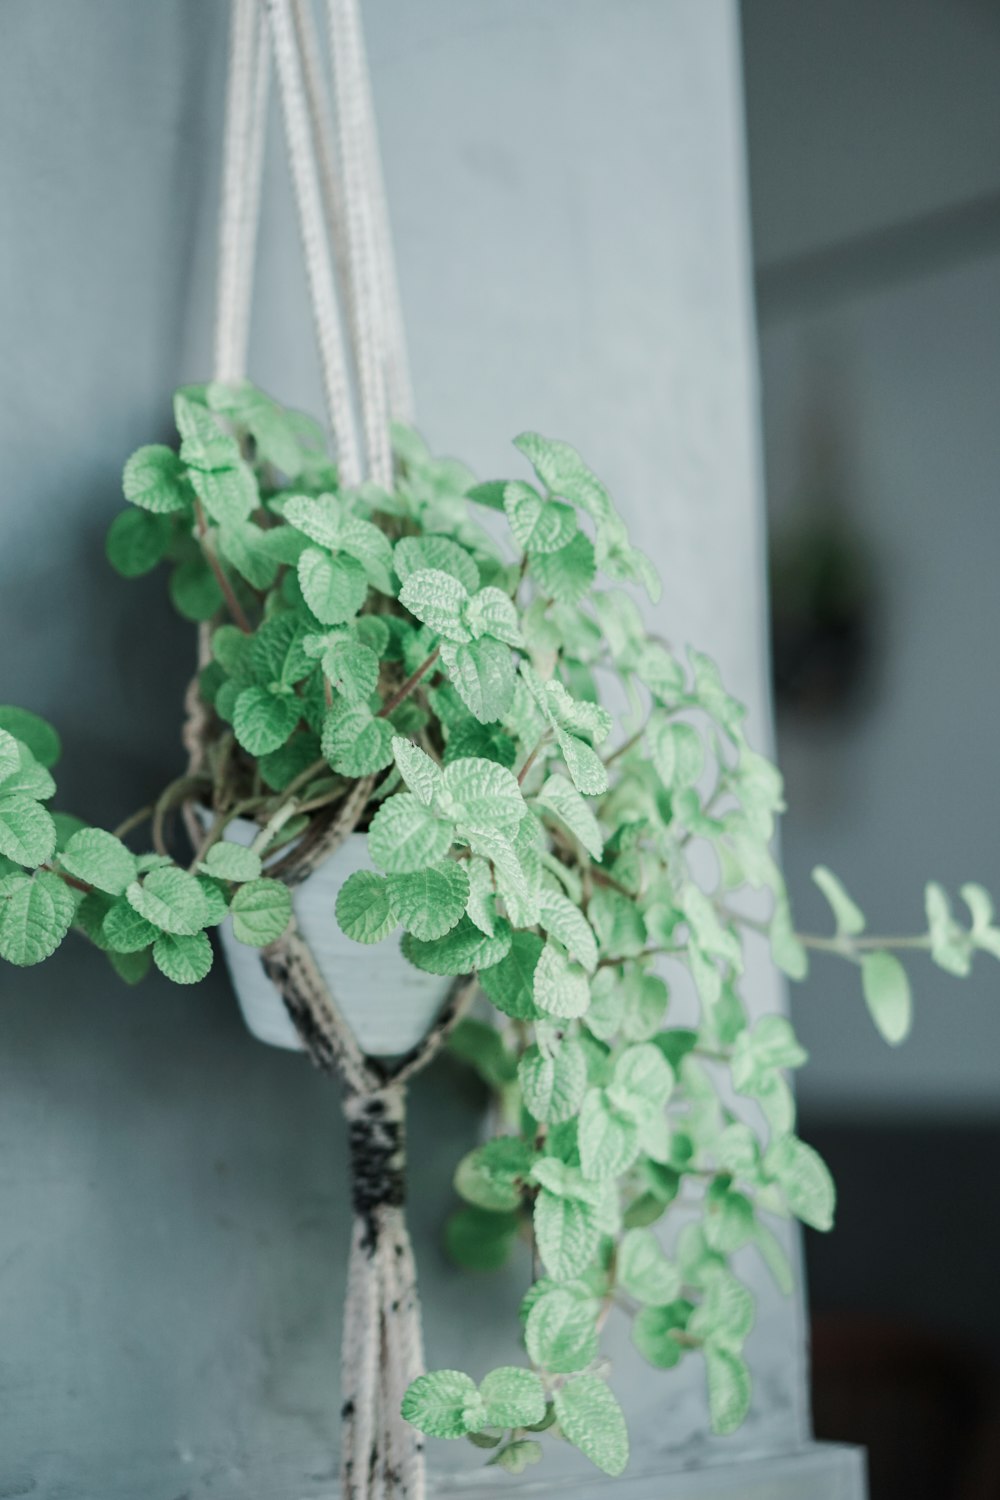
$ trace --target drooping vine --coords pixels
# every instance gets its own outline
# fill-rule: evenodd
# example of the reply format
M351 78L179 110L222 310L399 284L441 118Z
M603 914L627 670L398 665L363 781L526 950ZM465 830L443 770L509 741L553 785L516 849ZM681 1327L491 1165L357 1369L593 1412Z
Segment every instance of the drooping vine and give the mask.
M701 1359L714 1430L730 1433L747 1415L752 1380L741 1350L754 1321L753 1295L731 1270L733 1253L751 1244L785 1291L792 1276L774 1228L791 1215L820 1230L832 1225L835 1189L819 1156L797 1136L788 1072L807 1060L784 1016L749 1020L741 992L745 944L767 940L777 966L804 980L811 949L857 965L862 995L882 1036L896 1044L910 1027L911 996L901 951L965 975L979 950L1000 958L1000 934L985 890L963 886L964 922L939 885L926 887L926 927L911 937L879 938L829 870L814 872L834 919L831 935L797 935L771 843L783 802L779 772L746 741L743 712L702 652L675 652L646 631L631 586L658 593L655 570L633 546L605 488L569 446L528 433L515 441L535 478L478 483L462 464L432 457L414 431L397 430L395 487L342 490L316 427L248 385L182 389L174 402L181 448L143 447L125 465L126 508L110 526L107 557L128 578L168 565L170 597L182 615L206 629L211 653L198 678L199 750L191 768L111 833L50 809L58 734L23 708L0 708L0 956L22 966L46 959L72 929L98 947L129 984L155 967L179 984L200 981L213 963L208 931L230 916L237 940L269 951L293 921L290 889L351 826L365 829L373 867L348 878L329 917L358 943L399 942L411 964L440 976L478 975L484 1013L458 1021L448 1044L497 1094L497 1134L456 1164L457 1208L444 1233L458 1264L490 1271L526 1239L536 1272L521 1307L525 1365L472 1374L445 1370L419 1376L404 1397L403 1415L429 1436L467 1439L512 1472L538 1460L542 1433L570 1441L610 1475L625 1469L629 1440L600 1340L609 1316L628 1317L637 1350L658 1370ZM194 848L180 849L176 813L195 804ZM237 818L258 825L249 848L226 836ZM684 1228L669 1230L676 1204L685 1205ZM625 701L616 721L600 700Z

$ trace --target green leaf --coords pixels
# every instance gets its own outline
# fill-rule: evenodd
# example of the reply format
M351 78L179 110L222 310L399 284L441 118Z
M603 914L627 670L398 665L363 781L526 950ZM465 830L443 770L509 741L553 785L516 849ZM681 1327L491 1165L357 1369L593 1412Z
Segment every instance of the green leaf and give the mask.
M530 1047L519 1063L519 1079L525 1106L534 1118L543 1123L556 1124L569 1119L578 1113L587 1087L587 1072L586 1055L582 1046L574 1040L565 1040L552 1055L546 1055L536 1047Z
M317 497L294 495L285 498L282 509L285 520L298 531L327 551L336 551L340 546L342 508L336 497L328 494Z
M239 641L230 635L230 649L239 653L237 663L225 662L228 672L242 664L244 650L247 666L259 685L292 687L313 672L314 664L305 649L305 642L313 628L309 618L301 611L287 611L263 622L251 638L241 637ZM220 629L213 638L213 644L222 633Z
M644 1043L626 1048L616 1059L609 1093L614 1103L626 1112L640 1119L648 1113L661 1111L672 1093L674 1086L674 1072L661 1050L651 1043Z
M458 1210L449 1217L445 1230L445 1246L448 1254L455 1263L464 1269L475 1271L494 1271L502 1268L509 1259L518 1235L521 1220L518 1214L503 1214L471 1207Z
M565 1019L579 1018L585 1014L590 1004L590 993L586 972L581 965L571 961L563 950L553 942L548 942L544 947L535 968L533 997L536 1005L549 1014Z
M204 932L187 935L164 933L154 943L152 952L154 964L170 980L179 984L196 984L208 974L212 964L212 947L209 939Z
M287 887L278 880L263 878L244 884L233 896L230 908L233 920L233 932L237 940L250 946L264 947L280 938L287 928L292 916L291 898Z
M580 507L601 526L613 519L614 512L609 495L601 482L586 465L576 450L569 444L560 440L549 439L535 432L525 432L515 438L514 445L524 454L545 486L552 492Z
M532 554L530 570L543 593L563 604L572 605L580 602L590 591L596 575L596 557L593 544L584 533L579 531L567 545L554 552Z
M514 932L509 951L498 963L479 970L479 982L490 1001L503 1013L515 1019L525 1021L534 1020L538 1015L533 996L534 974L543 945L541 938L531 931Z
M435 569L421 569L409 575L400 589L399 600L417 619L450 642L463 643L471 640L471 632L464 622L464 612L470 596L463 584L451 574Z
M121 575L128 578L141 576L152 570L164 557L170 545L173 527L168 516L133 509L124 511L113 520L108 530L105 543L106 556L112 567Z
M144 950L133 953L108 952L107 957L112 967L120 978L128 985L134 985L140 982L149 972L151 965L151 956L149 951Z
M444 758L446 765L460 758L475 758L491 760L510 769L517 758L517 743L500 725L485 725L468 716L450 731L445 748Z
M220 840L210 846L204 861L200 863L199 869L211 876L225 881L244 882L258 878L262 872L260 855L251 849L231 841Z
M239 462L239 446L234 438L222 430L215 418L201 402L179 390L174 397L174 415L177 428L182 438L181 459L184 464L203 471L224 470Z
M632 1327L632 1340L641 1355L655 1368L668 1369L675 1367L683 1357L684 1347L675 1334L685 1332L694 1305L689 1301L678 1299L666 1305L645 1308L636 1315Z
M130 905L150 923L168 933L186 936L194 935L207 925L211 914L201 887L195 876L172 864L150 870L142 881L134 880L127 888L125 894Z
M912 1019L912 1004L910 987L906 971L896 956L884 949L863 954L861 962L863 992L871 1016L882 1037L891 1045L897 1045L905 1039L910 1030Z
M442 860L451 848L454 832L451 824L440 817L411 793L398 793L386 799L371 821L368 839L369 852L374 863L387 872L398 874L418 872Z
M528 1315L525 1331L526 1348L533 1362L547 1372L565 1374L583 1369L597 1356L598 1344L594 1301L579 1296L563 1288L555 1287L540 1296L534 1303Z
M421 749L403 737L395 736L392 741L394 757L403 779L410 792L425 806L430 807L441 786L441 772L434 760Z
M592 929L577 905L561 893L547 889L542 891L540 898L540 923L549 937L557 939L567 951L571 959L579 963L591 975L596 968L598 961L597 943Z
M743 1343L753 1327L755 1316L754 1299L746 1287L729 1271L719 1268L707 1282L704 1300L691 1317L688 1327L691 1334L713 1344L738 1349Z
M52 857L56 843L56 831L51 815L37 801L21 793L0 794L0 853L18 864L33 867L44 863Z
M749 1411L751 1392L750 1374L744 1360L731 1349L709 1345L704 1350L706 1366L710 1419L713 1432L720 1435L730 1434L742 1425Z
M547 553L560 550L571 541L578 528L575 514L570 506L544 499L530 486L517 481L505 485L503 492L503 503L514 538L523 550L530 553Z
M783 1189L790 1211L803 1222L818 1230L827 1231L832 1228L836 1194L832 1178L826 1165L816 1151L793 1135L784 1135L773 1142L764 1155L764 1169Z
M119 839L109 832L94 828L85 828L72 836L60 856L60 864L72 876L114 896L121 895L136 877L137 863L135 857Z
M190 491L185 481L184 467L176 454L168 447L157 444L141 447L127 460L123 475L123 488L126 498L135 505L151 513L162 514L185 510L190 504Z
M194 622L203 622L211 619L224 604L223 595L212 569L204 558L199 555L182 562L172 570L168 585L170 597L174 606L183 617Z
M53 777L34 757L27 746L0 730L6 745L5 768L0 775L0 796L23 795L34 801L44 801L55 795L56 787Z
M356 559L345 554L333 556L318 548L307 548L301 555L298 562L298 579L306 603L320 622L329 625L342 624L353 618L361 608L367 596L368 583L364 568Z
M448 1439L459 1438L486 1425L486 1412L484 1400L469 1376L455 1370L441 1370L422 1375L412 1382L404 1396L401 1409L404 1419L426 1435Z
M1 705L0 710L0 728L23 743L42 767L50 768L59 760L61 753L61 742L58 733L48 722L33 712L14 705Z
M443 536L431 534L418 537L406 537L397 542L394 549L393 564L401 583L405 583L415 573L429 570L447 573L463 585L468 594L474 594L480 586L479 570L471 556L458 544Z
M365 704L338 702L324 716L321 740L322 752L333 770L345 775L357 777L369 775L389 765L392 760L392 729L386 718L376 717Z
M663 713L655 712L650 718L647 729L650 752L656 772L668 789L690 786L697 782L704 768L704 750L701 737L695 728L689 724L669 719Z
M972 959L972 942L969 935L953 920L949 898L943 888L935 882L929 882L925 890L925 905L931 945L931 958L942 970L963 978L970 972Z
M625 1419L620 1406L603 1379L596 1375L582 1374L569 1381L554 1393L556 1415L563 1434L599 1469L614 1478L623 1473L629 1461L629 1443Z
M650 1306L663 1306L672 1302L678 1297L681 1289L681 1275L675 1264L666 1258L657 1238L649 1228L635 1228L627 1231L620 1242L617 1263L618 1279L623 1289L641 1303Z
M76 907L73 896L61 879L49 871L39 871L31 876L9 875L6 896L0 898L0 957L17 966L29 966L41 962L56 950L72 924Z
M511 944L511 932L509 924L498 922L496 934L491 937L482 933L466 916L442 938L425 943L408 934L403 938L402 949L405 957L417 967L429 973L458 976L497 963L509 951Z
M371 944L381 941L398 925L390 897L387 879L372 872L361 870L350 875L338 893L335 912L338 923L347 936L357 942Z
M592 1204L543 1189L537 1195L534 1211L534 1230L539 1253L549 1274L557 1280L571 1280L585 1270L594 1258L600 1241L601 1231L597 1214Z
M600 860L603 850L603 840L599 824L583 796L566 778L560 775L552 775L545 782L535 801L536 806L549 813L580 842L594 860Z
M863 932L865 927L865 919L863 914L847 893L840 881L830 870L823 866L816 866L812 872L812 878L828 901L834 916L837 934L842 935L854 936Z
M498 1466L515 1475L522 1473L525 1468L541 1461L543 1454L542 1446L536 1440L522 1439L508 1443L488 1462Z
M237 527L259 506L260 501L254 473L248 464L237 458L230 467L208 470L193 467L189 468L189 478L209 517L222 527Z
M441 646L441 661L464 704L480 723L491 723L506 716L513 700L515 680L513 659L509 648L503 643L487 636L471 642L457 645L447 639Z
M233 727L238 743L252 755L261 756L279 748L290 738L302 715L302 701L293 694L277 694L264 687L252 686L242 690L236 700L233 718Z
M526 805L516 778L508 769L490 760L467 757L451 763L445 767L441 777L439 801L442 811L455 821L470 827L513 839L526 812Z
M593 1088L586 1094L581 1108L579 1122L579 1144L581 1167L585 1178L594 1180L618 1177L628 1169L639 1153L639 1134L635 1119L614 1105L605 1089Z
M470 1152L459 1162L454 1179L455 1190L467 1201L480 1208L494 1212L511 1212L519 1208L526 1179L532 1167L534 1156L533 1149L518 1137L501 1136Z
M470 891L468 874L455 860L444 860L404 874L394 873L388 877L390 903L395 915L406 930L422 941L432 941L440 938L455 927L464 914Z
M770 943L772 959L780 970L793 980L803 980L808 972L809 964L807 951L795 934L787 898L777 897L770 927Z
M350 702L367 702L376 688L379 675L379 660L375 653L367 647L345 635L331 644L322 657L322 669L334 689Z
M101 930L102 937L108 948L119 953L132 953L144 950L161 935L161 929L139 914L126 898L116 902L104 915Z
M464 610L464 621L473 637L491 636L513 647L523 643L516 609L509 595L495 587L485 587L472 596Z
M511 1429L531 1426L544 1418L546 1407L545 1393L539 1376L531 1370L517 1367L500 1367L490 1372L480 1384L480 1393L486 1405L487 1414L486 1425Z

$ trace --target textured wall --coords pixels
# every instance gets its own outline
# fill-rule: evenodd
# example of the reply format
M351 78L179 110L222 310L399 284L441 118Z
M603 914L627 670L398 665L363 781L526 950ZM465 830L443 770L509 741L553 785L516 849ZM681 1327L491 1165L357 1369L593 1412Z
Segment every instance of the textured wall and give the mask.
M713 650L764 732L755 407L735 20L728 0L433 0L366 7L420 411L430 439L492 475L509 467L508 438L528 424L576 442L608 481L666 577L661 628ZM296 1059L248 1040L221 972L194 992L152 980L136 993L117 986L95 954L71 944L45 969L0 975L0 1173L0 1493L155 1500L326 1493L335 1468L336 1342L345 1240L342 1140L334 1092ZM53 716L67 740L62 802L90 818L116 820L180 766L176 726L191 644L156 590L114 579L102 563L101 532L117 506L120 463L136 444L167 435L171 387L207 373L225 21L222 1L8 0L0 16L6 78L0 94L0 199L8 207L0 254L0 316L5 331L0 426L6 485L0 516L1 695ZM429 1358L479 1370L508 1354L479 1281L454 1279L436 1248L451 1164L476 1131L478 1099L443 1068L415 1101L413 1218L429 1314ZM251 373L281 397L316 407L317 382L280 144L273 138ZM788 1449L804 1432L800 1311L761 1288L760 1327L749 1347L763 1374L750 1427L713 1456ZM637 1469L694 1461L705 1421L698 1368L658 1381L625 1354L616 1384L637 1418ZM527 1273L522 1265L498 1284L506 1331ZM777 987L758 973L754 1004L776 1004ZM466 1465L458 1445L433 1456Z

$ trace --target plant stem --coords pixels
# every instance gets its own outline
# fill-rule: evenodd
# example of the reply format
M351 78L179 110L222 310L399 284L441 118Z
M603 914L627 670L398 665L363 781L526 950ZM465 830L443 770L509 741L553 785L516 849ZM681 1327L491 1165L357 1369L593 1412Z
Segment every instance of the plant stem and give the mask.
M114 828L113 835L118 838L122 838L129 832L140 825L152 816L154 809L153 804L148 804L126 818Z
M56 875L68 885L86 894L90 894L94 890L93 886L70 875L66 871L55 869L50 863L43 863L40 868Z
M195 498L195 509L197 528L202 551L225 599L230 614L234 622L244 634L253 634L252 629L227 577L207 537L208 528L200 499Z
M527 775L548 738L548 730L540 738L526 759L517 777L518 785L522 785Z
M605 759L604 763L606 767L610 767L616 760L624 755L641 740L644 732L644 726L630 737L610 755Z
M395 710L411 693L424 675L437 660L440 652L438 645L396 691L390 697L376 716L382 718L388 718Z
M210 784L212 778L203 774L181 776L169 784L160 795L153 809L152 826L152 835L154 847L159 854L169 858L169 852L165 844L164 828L167 812L190 792L203 785Z

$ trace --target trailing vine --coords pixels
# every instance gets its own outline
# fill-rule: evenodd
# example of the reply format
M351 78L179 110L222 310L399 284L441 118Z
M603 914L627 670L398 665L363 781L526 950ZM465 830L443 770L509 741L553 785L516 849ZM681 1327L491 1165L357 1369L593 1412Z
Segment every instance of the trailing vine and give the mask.
M926 887L926 926L914 936L872 937L860 910L829 870L814 873L832 911L832 934L798 935L770 844L783 803L779 772L746 741L743 712L704 653L673 651L646 631L629 585L659 592L654 568L632 547L607 491L570 446L528 432L515 441L535 478L480 483L458 462L433 458L415 432L397 428L395 487L342 491L318 429L251 386L183 388L174 401L181 448L142 447L124 468L125 508L108 532L107 557L128 578L169 565L169 594L180 614L201 627L210 652L197 680L193 766L112 833L50 808L60 741L53 727L23 708L0 708L0 956L22 966L46 959L72 929L98 947L128 984L155 967L176 983L197 983L213 964L209 930L230 917L237 940L262 949L272 975L286 972L293 888L351 827L366 828L373 867L344 882L330 918L358 943L397 942L412 965L440 976L478 975L484 1009L455 1023L448 1044L497 1093L496 1135L458 1162L447 1246L458 1264L490 1271L527 1239L536 1273L521 1305L526 1364L485 1373L428 1372L409 1385L402 1412L424 1434L468 1440L515 1473L539 1458L543 1432L570 1441L610 1475L626 1468L628 1435L599 1346L607 1318L625 1315L640 1353L657 1369L703 1360L713 1428L731 1433L747 1414L752 1380L741 1350L754 1321L754 1298L730 1266L734 1252L753 1245L784 1291L792 1278L774 1226L789 1215L823 1231L833 1223L834 1186L818 1154L797 1136L788 1072L807 1061L787 1019L774 1014L750 1023L740 991L745 944L765 940L779 969L801 981L813 950L857 965L863 999L886 1040L899 1043L910 1027L911 993L899 952L914 952L961 976L981 949L1000 958L1000 934L985 890L961 888L969 919L960 922L939 885ZM237 818L257 824L249 847L227 836ZM195 847L179 855L175 824L183 810ZM611 682L626 705L616 721L601 702ZM697 1017L682 1026L668 1020L674 997ZM668 1231L674 1206L684 1205L684 1228Z

